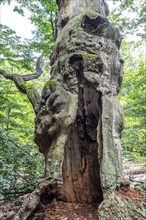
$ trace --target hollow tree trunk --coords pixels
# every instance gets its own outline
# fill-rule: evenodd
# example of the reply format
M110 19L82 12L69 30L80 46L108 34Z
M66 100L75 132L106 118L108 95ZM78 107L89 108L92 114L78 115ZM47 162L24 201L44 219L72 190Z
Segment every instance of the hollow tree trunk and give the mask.
M107 20L108 8L104 0L57 0L60 12L57 24L57 38L51 58L51 79L45 85L43 91L39 109L37 100L35 128L35 141L38 145L40 150L45 156L46 170L46 179L39 182L38 187L25 202L23 206L13 220L26 220L46 196L51 202L53 198L70 202L88 203L97 202L101 204L98 207L98 218L101 220L134 220L139 219L143 220L146 218L145 213L144 195L138 191L131 190L126 186L130 186L122 180L122 166L120 137L123 126L123 112L117 96L120 89L123 75L123 71L122 67L123 61L120 57L119 52L121 41L121 36L118 30ZM26 75L23 80L28 80ZM136 198L140 197L141 201Z
M60 12L57 24L57 38L51 58L51 78L44 87L39 112L36 119L35 141L38 145L41 152L45 155L46 163L46 176L60 180L62 183L61 193L66 201L75 202L101 202L103 199L103 188L107 189L111 191L115 190L121 183L122 174L121 153L120 137L123 126L123 112L117 96L120 89L123 75L123 71L122 67L123 61L120 57L119 52L121 41L121 36L119 32L107 19L108 7L105 1L95 0L58 0L59 12Z

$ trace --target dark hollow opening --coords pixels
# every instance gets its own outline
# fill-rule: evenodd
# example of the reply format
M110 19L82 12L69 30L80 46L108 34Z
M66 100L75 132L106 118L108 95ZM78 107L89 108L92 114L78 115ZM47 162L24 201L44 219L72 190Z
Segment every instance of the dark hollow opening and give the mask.
M84 64L83 59L81 55L75 55L70 58L69 62L71 66L75 71L78 82L78 107L75 121L70 127L68 131L68 137L65 146L65 154L64 158L63 169L66 173L63 178L66 185L71 184L76 198L78 202L87 202L91 203L94 202L99 203L103 201L103 195L101 187L100 176L100 167L98 159L98 150L97 129L99 121L101 117L101 94L93 87L88 85L84 85Z
M70 58L69 62L72 68L76 71L76 76L79 84L80 83L81 83L83 79L84 75L83 74L83 59L81 55L75 55L71 57Z
M100 16L99 16L95 18L91 18L86 15L85 15L82 20L81 25L82 28L86 31L90 33L93 32L98 28L106 23L108 23L108 20L107 19Z

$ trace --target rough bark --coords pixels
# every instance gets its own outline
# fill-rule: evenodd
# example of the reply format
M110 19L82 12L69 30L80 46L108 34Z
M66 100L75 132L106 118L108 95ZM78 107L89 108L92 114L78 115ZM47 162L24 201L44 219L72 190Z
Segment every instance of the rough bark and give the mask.
M123 195L121 195L117 192L118 193L107 193L103 201L98 208L99 220L145 220L146 216L146 211L145 213L146 207L146 203L145 198L144 200L145 195L144 193L140 195L138 191L135 190L132 192L134 196L130 196L130 192L129 195L129 197L124 195L126 195L126 192L123 192ZM130 189L126 189L126 187L124 191L130 191ZM139 197L142 196L142 198Z
M100 219L106 220L107 219L132 219L144 219L144 204L140 203L134 205L133 201L121 198L117 191L123 183L122 176L122 164L120 138L123 127L123 111L118 99L118 93L121 86L123 75L123 61L120 56L119 51L122 38L118 30L110 23L106 17L108 13L108 7L105 0L73 0L57 0L60 13L57 24L57 31L58 35L51 58L51 78L45 85L43 90L38 113L35 122L35 141L38 145L40 150L45 156L46 170L46 177L51 180L42 187L37 189L24 207L18 214L15 219L27 219L31 213L39 203L41 196L50 196L50 202L53 198L68 202L89 203L100 203L98 211ZM53 191L46 191L50 186ZM134 217L135 212L136 218Z
M121 148L120 141L121 132L123 128L123 113L122 108L118 100L118 93L120 89L123 76L122 60L119 54L119 50L122 38L118 30L110 23L106 17L108 13L108 8L105 1L94 0L90 2L88 0L72 1L67 1L58 1L59 9L60 13L57 24L57 31L58 35L51 58L51 79L44 87L39 112L36 118L35 140L46 159L46 176L61 179L63 183L62 191L67 201L75 202L92 202L94 201L101 202L103 198L102 189L105 188L112 191L121 184L122 180Z

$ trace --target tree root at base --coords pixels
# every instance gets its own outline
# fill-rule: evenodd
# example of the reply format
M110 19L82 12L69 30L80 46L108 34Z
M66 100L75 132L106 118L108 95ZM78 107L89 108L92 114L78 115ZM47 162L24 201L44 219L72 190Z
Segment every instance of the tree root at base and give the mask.
M88 204L70 203L65 201L64 197L60 194L60 190L61 186L57 182L57 180L53 179L44 179L39 182L38 188L31 193L29 197L25 201L18 213L15 215L14 220L32 220L39 219L46 220L44 219L57 220L64 220L62 219L71 220L82 220L86 218L88 220L142 220L146 219L146 197L144 193L140 191L135 189L131 189L126 186L121 187L114 192L110 193L106 190L104 190L104 199L100 204Z
M56 192L57 194L57 189L59 189L59 186L56 180L54 179L47 179L47 178L39 181L38 186L30 195L25 201L17 214L15 215L14 220L27 220L30 215L34 212L36 208L39 204L41 201L41 199L43 199L45 204L45 195L47 194L49 201L47 202L51 202L52 199L53 201L53 196Z
M126 186L127 187L120 187L116 192L110 193L106 193L103 201L99 206L98 208L99 220L145 220L146 218L146 214L145 209L146 211L146 196L142 191L135 189L130 189L130 188Z

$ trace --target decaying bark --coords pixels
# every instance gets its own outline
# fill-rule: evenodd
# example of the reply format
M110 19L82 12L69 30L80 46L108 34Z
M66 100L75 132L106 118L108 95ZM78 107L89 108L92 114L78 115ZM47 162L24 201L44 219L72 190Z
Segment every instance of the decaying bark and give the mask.
M24 82L30 79L30 75L10 77L21 91L27 95L35 109L36 114L35 127L35 141L44 155L46 164L46 176L51 181L55 180L55 184L56 190L52 197L67 202L90 203L100 203L99 210L99 219L133 219L133 215L129 214L133 210L140 206L133 206L131 201L121 200L115 191L122 185L122 164L120 138L123 127L123 111L118 98L118 93L120 89L123 77L123 61L119 53L122 38L118 30L110 23L106 17L109 11L105 0L58 0L59 14L57 25L57 38L51 58L51 78L44 86L41 99L33 91L33 96L30 96ZM18 214L15 219L26 219L39 203L40 197L52 183L48 182L43 188L39 188L31 196L29 201ZM144 219L143 214L143 209L136 212ZM6 78L11 79L5 72L0 72ZM118 215L116 212L115 205L118 211ZM41 67L38 72L41 73ZM127 210L124 214L123 210ZM57 183L60 183L59 188Z
M27 95L28 98L33 107L35 113L37 114L39 109L39 105L40 103L41 97L35 88L26 82L31 80L36 79L43 73L42 68L41 69L43 55L41 55L38 59L36 63L36 72L32 74L23 75L17 74L10 74L8 73L4 70L0 69L0 75L3 75L4 78L8 80L12 80L15 84L19 91L26 95Z
M110 23L106 17L108 13L108 8L105 1L93 0L89 2L88 0L79 0L70 1L63 0L58 2L60 13L57 24L57 31L58 35L51 58L51 79L44 87L40 106L40 110L36 118L35 141L38 145L41 152L45 155L46 161L46 176L61 179L63 183L62 192L68 201L75 202L92 202L94 201L101 202L103 198L102 188L105 188L112 191L121 184L122 180L121 148L120 141L121 132L123 128L123 111L118 99L118 93L120 89L123 76L123 61L119 54L119 50L122 38L118 30Z

